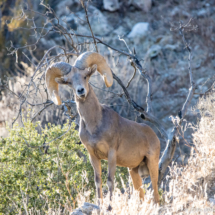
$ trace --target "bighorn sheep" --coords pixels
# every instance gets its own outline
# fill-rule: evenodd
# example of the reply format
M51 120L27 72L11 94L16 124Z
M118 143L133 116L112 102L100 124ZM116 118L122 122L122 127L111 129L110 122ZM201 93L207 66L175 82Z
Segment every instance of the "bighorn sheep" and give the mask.
M107 183L110 191L110 195L112 195L114 183L114 177L116 166L128 167L133 183L134 189L139 191L140 195L140 198L144 199L144 192L142 188L142 181L140 177L150 175L154 192L154 197L155 203L159 203L158 184L158 166L160 150L160 142L154 131L149 126L131 121L120 116L110 108L104 105L100 104L92 88L88 82L91 75L97 70L102 76L106 86L111 87L113 83L113 78L111 70L103 56L97 53L91 52L85 52L77 58L74 66L63 62L59 62L52 65L46 70L46 83L49 94L52 100L56 105L60 105L61 101L58 90L58 84L65 84L71 87L74 91L76 104L80 117L80 123L79 134L81 141L85 146L89 153L91 163L94 169L95 182L98 198L102 198L101 163L101 159L108 160L108 179Z

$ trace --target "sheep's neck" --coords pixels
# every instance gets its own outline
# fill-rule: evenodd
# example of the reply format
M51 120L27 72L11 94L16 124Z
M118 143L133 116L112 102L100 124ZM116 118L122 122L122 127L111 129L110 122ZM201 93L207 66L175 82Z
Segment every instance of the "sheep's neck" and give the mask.
M87 97L83 100L79 99L76 95L76 102L78 111L81 119L79 120L83 120L85 127L91 135L93 134L97 127L98 126L100 125L102 116L102 108L91 86L89 86L89 91Z

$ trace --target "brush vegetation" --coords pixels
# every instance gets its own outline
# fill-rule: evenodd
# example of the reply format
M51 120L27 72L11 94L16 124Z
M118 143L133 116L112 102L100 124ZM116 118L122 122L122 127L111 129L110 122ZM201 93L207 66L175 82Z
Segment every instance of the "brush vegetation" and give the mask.
M95 196L94 174L93 169L90 163L87 151L80 142L77 129L75 131L75 125L68 122L62 126L49 124L43 128L40 127L40 122L32 123L28 118L24 123L24 127L20 127L16 123L12 129L10 129L9 137L0 139L0 213L7 214L15 214L30 210L39 211L44 214L51 208L59 207L71 210L77 206L77 198L83 190L88 191L87 200L92 201ZM119 188L121 188L121 177L127 182L127 168L117 168L116 179ZM102 162L103 180L106 183L107 162ZM62 135L62 138L54 139ZM41 129L39 134L38 127ZM47 148L46 143L49 143ZM104 191L107 189L104 186ZM68 131L64 136L63 134Z

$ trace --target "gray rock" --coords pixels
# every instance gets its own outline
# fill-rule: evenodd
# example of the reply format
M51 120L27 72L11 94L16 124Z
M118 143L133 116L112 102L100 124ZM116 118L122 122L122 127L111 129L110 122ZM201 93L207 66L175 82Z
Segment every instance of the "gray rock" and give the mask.
M180 10L179 9L178 7L174 7L170 14L172 16L174 16L178 14Z
M211 198L209 198L210 203L214 206L215 204L215 199Z
M188 93L188 89L184 88L180 88L178 91L179 94L182 95L186 95Z
M78 6L77 5L81 6L80 1L78 0L72 0L70 1L66 0L62 0L64 1L59 1L59 3L57 5L56 11L58 16L62 16L63 15L65 16L70 14L72 12L68 9L74 6Z
M208 11L207 9L203 8L197 12L197 16L200 17L205 17L207 15Z
M215 69L215 60L212 60L212 64Z
M88 214L86 215L91 215L93 210L99 210L99 207L97 205L90 203L85 202L83 206L81 208L82 212Z
M190 14L184 10L182 10L177 7L175 7L170 14L173 16L178 15L183 15L185 17L190 17Z
M126 28L122 27L124 26L120 26L112 32L114 32L114 33L120 36L123 36L127 33Z
M174 42L173 39L172 35L165 35L163 36L158 36L156 40L159 41L159 45L164 46L168 44L172 44Z
M79 208L72 212L70 215L91 215L93 210L97 210L99 213L99 207L97 205L90 203L85 202L84 205L83 205Z
M79 209L74 210L70 215L86 215L80 210L82 209L77 208Z
M108 22L106 18L102 13L101 11L94 7L90 5L88 8L89 21L92 28L94 34L100 36L104 36L113 30L113 28ZM85 35L86 34L91 34L87 22L84 22L84 23L80 20L86 20L85 14L82 10L82 12L78 12L76 17L75 20L78 26L77 33L83 34L85 31ZM87 30L89 32L87 33L86 32ZM83 25L80 25L81 24Z
M118 0L103 0L104 9L112 12L118 10L119 8L119 4Z
M172 50L173 51L177 50L179 46L178 45L178 44L173 45L169 44L166 44L164 47L164 49Z
M86 35L91 35L91 33L88 25L86 20L86 16L84 10L77 12L76 14L72 13L67 14L67 13L61 16L61 20L63 20L64 21L60 23L63 27L68 29L71 28L77 32L75 33ZM89 5L88 10L88 16L90 24L94 34L99 36L103 36L112 31L114 29L113 28L108 22L106 18L101 12L101 11L91 5ZM73 33L73 31L70 32Z
M202 61L201 59L198 59L196 63L194 64L194 68L197 69L199 69L201 67Z
M84 25L86 26L80 25L79 24L77 28L77 32L78 34L87 35L91 35L91 33L88 27L89 26ZM93 32L95 33L94 30Z
M207 79L208 78L200 78L196 81L196 85L199 85L204 83Z
M151 46L151 47L147 52L147 57L150 58L156 57L161 51L161 46L159 45L155 45Z
M151 9L152 5L152 0L134 0L136 1L132 1L132 3L134 6L139 8L140 9L145 10L143 11L147 12Z
M56 42L55 41L51 39L47 40L43 38L42 37L40 41L44 47L48 48L52 47L56 45Z
M140 22L136 24L135 24L131 31L128 35L128 38L140 38L146 36L146 35L148 32L149 27L149 23L145 22Z

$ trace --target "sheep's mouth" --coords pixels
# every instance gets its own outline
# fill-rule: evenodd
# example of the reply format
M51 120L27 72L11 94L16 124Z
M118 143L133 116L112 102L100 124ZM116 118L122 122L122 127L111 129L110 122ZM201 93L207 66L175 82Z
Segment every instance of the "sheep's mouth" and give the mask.
M81 99L84 99L85 98L85 94L81 94L83 95L79 95L77 96Z

